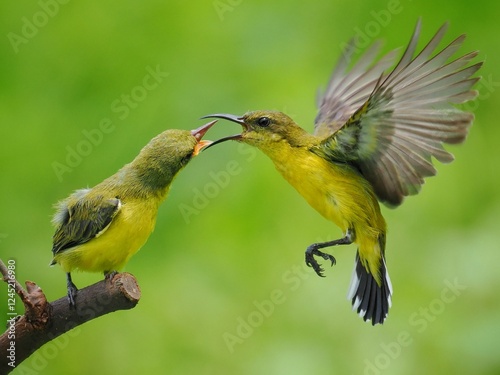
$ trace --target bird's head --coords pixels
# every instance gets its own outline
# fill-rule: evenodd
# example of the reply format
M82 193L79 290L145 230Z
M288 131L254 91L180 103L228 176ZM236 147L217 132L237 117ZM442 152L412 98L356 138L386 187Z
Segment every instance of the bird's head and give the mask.
M165 164L182 167L194 156L199 155L197 154L213 142L202 139L209 128L215 124L218 120L214 120L196 129L190 131L186 130L172 129L167 130L152 139L144 148L140 153L150 159L155 159Z
M309 141L311 136L301 128L288 116L282 112L274 111L253 111L247 113L242 116L237 116L229 114L213 114L202 117L205 118L216 118L225 119L240 124L243 129L242 133L222 138L211 143L207 148L219 143L229 140L234 140L246 143L257 147L264 151L274 147L283 140L292 146L300 146Z
M209 146L213 142L202 139L205 134L211 126L215 124L218 120L214 120L194 130L188 131L189 130L170 129L163 132L154 138L143 148L139 154L130 165L139 177L143 184L149 186L154 189L162 189L172 181L175 176L194 156L198 155L201 150Z

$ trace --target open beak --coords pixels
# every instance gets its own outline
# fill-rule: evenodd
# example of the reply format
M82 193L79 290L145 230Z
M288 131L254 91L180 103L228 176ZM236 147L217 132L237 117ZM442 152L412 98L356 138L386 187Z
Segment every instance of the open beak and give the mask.
M195 156L199 154L203 149L208 147L214 142L207 140L202 140L202 139L205 134L217 121L218 120L214 120L196 129L191 131L192 136L196 137L197 143L194 149L193 156Z
M215 118L228 120L239 124L243 127L244 130L247 130L248 128L242 117L234 115L228 114L212 114L201 117L202 119L209 118ZM242 138L242 134L235 134L235 135L224 137L212 142L203 149L207 149L217 144L230 140L239 140Z

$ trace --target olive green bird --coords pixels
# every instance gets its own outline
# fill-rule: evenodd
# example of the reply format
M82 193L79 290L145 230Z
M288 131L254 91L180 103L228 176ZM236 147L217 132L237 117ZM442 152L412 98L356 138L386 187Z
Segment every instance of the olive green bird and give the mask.
M179 171L210 142L201 139L216 120L192 131L182 130L167 130L152 139L132 162L121 168L118 172L92 188L78 190L56 205L57 211L52 220L56 228L53 238L53 259L50 265L59 264L67 275L67 287L70 306L75 306L77 289L71 278L71 272L75 270L104 273L106 280L110 278L127 263L131 256L143 246L154 229L159 206L166 197L172 182Z
M387 268L385 256L387 226L380 209L379 201L391 207L400 206L404 197L418 193L425 178L436 174L432 158L444 163L452 162L453 156L443 148L443 143L456 144L464 141L474 116L453 106L473 99L478 93L470 88L480 79L471 77L481 66L481 62L468 66L478 52L472 52L451 61L452 57L466 37L461 35L444 48L434 53L447 28L445 23L426 46L415 56L421 25L419 20L408 46L396 66L391 70L394 52L374 63L379 45L375 45L348 71L355 45L352 41L334 70L326 90L320 99L314 135L309 134L283 113L271 111L254 111L241 116L222 114L209 115L204 118L222 118L238 123L244 128L242 133L213 142L210 147L225 140L235 140L257 147L270 157L278 171L308 202L318 212L341 228L344 234L341 239L309 245L305 254L305 262L321 277L323 271L314 256L318 256L335 264L335 257L319 250L331 246L355 243L358 247L353 274L348 294L354 310L366 321L371 320L373 325L385 322L390 307L393 291Z

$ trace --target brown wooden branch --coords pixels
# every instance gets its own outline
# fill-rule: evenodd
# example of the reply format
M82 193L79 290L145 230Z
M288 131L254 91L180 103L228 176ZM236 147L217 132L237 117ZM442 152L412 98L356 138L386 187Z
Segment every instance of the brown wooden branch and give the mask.
M130 309L136 306L140 298L141 293L135 277L128 273L118 273L110 280L103 280L78 291L76 302L76 308L70 308L66 296L50 303L47 300L41 288L31 281L26 281L26 292L21 286L16 286L16 291L20 296L25 306L25 314L14 318L8 322L7 329L4 334L0 336L0 352L2 356L0 363L0 374L6 374L15 368L8 364L14 362L16 367L44 344L56 338L62 334L88 321L118 310ZM6 280L5 266L0 259L0 271ZM13 358L9 358L9 354L13 354Z
M9 284L14 287L15 291L20 297L24 304L28 303L27 302L27 294L25 290L24 290L22 286L15 277L15 273L11 273L11 270L5 265L1 259L0 260L0 272L2 275L3 281L7 282Z

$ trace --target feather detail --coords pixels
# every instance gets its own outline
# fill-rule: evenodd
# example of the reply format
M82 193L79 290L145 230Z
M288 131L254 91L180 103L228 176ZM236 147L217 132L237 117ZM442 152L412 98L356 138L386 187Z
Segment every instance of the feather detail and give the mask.
M477 56L477 52L470 52L447 63L463 43L466 35L461 35L437 53L433 54L446 32L447 24L443 25L422 50L415 56L421 25L419 20L408 46L400 60L389 74L381 74L368 98L351 115L342 126L325 138L320 146L321 152L333 161L349 163L357 168L372 185L379 200L391 206L396 206L402 203L404 197L418 193L425 177L436 175L436 171L432 164L432 157L443 163L452 162L453 156L443 148L443 143L456 144L464 141L474 118L472 114L457 109L452 105L474 99L477 94L472 88L479 78L472 76L481 68L482 62L467 66ZM319 119L335 119L331 113L346 106L350 98L344 98L342 90L337 96L330 91L331 98L324 98L322 103L336 103L330 108L320 107ZM322 128L332 129L339 126L334 120L330 125L320 124ZM342 82L342 78L338 72L334 82Z
M106 198L102 195L92 196L89 193L89 189L78 190L67 199L59 204L59 209L53 220L58 226L53 237L53 246L52 250L54 255L60 252L85 243L103 234L108 228L112 221L119 212L121 207L121 201L117 198Z
M375 65L373 62L380 48L380 43L375 43L358 61L348 73L346 73L347 68L352 59L355 48L355 41L353 38L349 43L345 49L339 62L333 72L324 95L320 96L318 103L320 110L315 121L315 135L324 137L336 131L353 115L356 110L366 102L373 90L381 74L393 64L396 51L390 52L381 59Z

